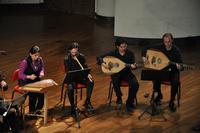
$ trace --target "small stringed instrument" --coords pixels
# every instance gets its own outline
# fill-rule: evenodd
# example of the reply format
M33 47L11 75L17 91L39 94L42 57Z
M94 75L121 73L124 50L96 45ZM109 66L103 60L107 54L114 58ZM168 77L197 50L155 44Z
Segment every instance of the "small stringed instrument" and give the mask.
M146 54L147 62L149 63L145 63L144 66L145 68L149 68L157 70L161 70L168 66L168 65L172 64L176 64L176 62L171 62L165 54L160 51L156 50L149 49L149 51L148 49ZM192 65L182 64L184 63L178 63L178 64L183 66L185 70L186 69L195 69L196 67Z
M102 71L107 74L111 74L109 75L116 73L120 72L120 71L126 67L131 67L131 64L127 64L122 61L119 59L115 57L111 56L107 56L103 58L104 63L108 65L110 67L108 68L103 67L105 66L101 66ZM135 65L138 67L140 67L140 65L138 64Z

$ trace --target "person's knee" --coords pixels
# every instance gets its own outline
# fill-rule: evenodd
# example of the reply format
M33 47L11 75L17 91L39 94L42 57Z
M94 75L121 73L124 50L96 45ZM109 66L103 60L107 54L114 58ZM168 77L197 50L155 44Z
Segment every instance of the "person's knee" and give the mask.
M73 95L74 91L74 85L72 84L68 84L68 95Z
M69 91L73 90L74 89L74 85L72 84L68 84L68 87Z

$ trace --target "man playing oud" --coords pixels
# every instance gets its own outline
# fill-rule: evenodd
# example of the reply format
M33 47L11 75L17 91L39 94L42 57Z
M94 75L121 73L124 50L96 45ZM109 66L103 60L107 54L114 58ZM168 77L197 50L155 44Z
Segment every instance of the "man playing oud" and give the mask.
M139 86L138 82L135 76L132 72L131 69L136 69L137 67L135 63L135 60L134 53L127 49L127 43L125 40L121 39L117 39L115 43L116 49L107 53L97 57L97 61L99 65L101 65L105 68L109 69L109 66L103 60L104 57L108 56L112 56L117 58L124 62L124 63L131 64L130 67L126 67L119 72L117 73L112 74L111 77L116 95L117 97L117 101L116 101L118 109L120 109L122 105L122 93L120 89L120 82L123 80L127 80L129 84L129 90L128 97L126 102L126 106L127 112L132 112L135 106L134 103L134 99L138 90Z
M148 63L148 61L146 57L146 53L147 49L152 48L156 49L160 51L166 55L170 61L175 62L177 63L173 64L172 64L163 69L170 72L169 76L169 80L171 83L171 96L169 104L169 107L170 111L175 112L176 110L176 108L174 102L176 95L178 91L179 84L180 78L180 70L183 70L183 66L178 64L178 63L182 63L182 59L179 48L174 45L173 44L173 37L171 33L166 33L162 36L163 42L161 45L157 45L152 47L145 48L142 52L142 58L145 63ZM155 99L156 104L160 104L163 97L162 93L161 92L161 85L162 81L160 80L154 80L153 83L153 87L154 91L158 92L158 94L156 98Z

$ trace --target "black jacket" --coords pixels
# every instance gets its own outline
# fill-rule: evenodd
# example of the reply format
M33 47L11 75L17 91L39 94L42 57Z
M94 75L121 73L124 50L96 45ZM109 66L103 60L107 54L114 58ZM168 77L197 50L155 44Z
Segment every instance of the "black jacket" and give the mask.
M87 76L89 72L89 70L85 71L77 72L70 75L68 72L71 71L77 70L81 70L81 68L77 61L73 59L73 58L69 52L69 55L68 53L64 59L65 73L68 73L66 77L65 76L65 81L63 81L67 83L70 82L82 82L82 81L87 79ZM88 66L86 62L85 56L82 54L80 53L76 56L80 63L83 67L84 68L88 68Z

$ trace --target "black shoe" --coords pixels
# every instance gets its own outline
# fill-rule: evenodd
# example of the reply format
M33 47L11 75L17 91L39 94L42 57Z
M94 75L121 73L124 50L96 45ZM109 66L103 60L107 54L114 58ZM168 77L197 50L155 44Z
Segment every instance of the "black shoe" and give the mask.
M73 116L76 116L76 110L74 106L72 107L71 108L70 114Z
M169 104L169 108L171 112L176 112L176 109L175 105L173 101L170 101Z
M35 113L37 115L42 115L42 113L43 115L42 110L36 110Z
M126 106L126 111L132 113L130 112L134 112L133 111L135 107L136 106L132 103L128 103L127 101Z
M82 110L85 111L89 110L89 112L94 112L94 109L90 101L91 100L86 100L83 106Z
M155 103L158 107L159 106L161 105L161 99L163 99L163 97L162 93L158 93L158 94L155 99Z
M116 102L117 106L117 109L120 110L121 110L122 106L122 101L121 97L118 97Z
M160 106L161 104L161 99L157 97L155 99L155 104L156 106Z

